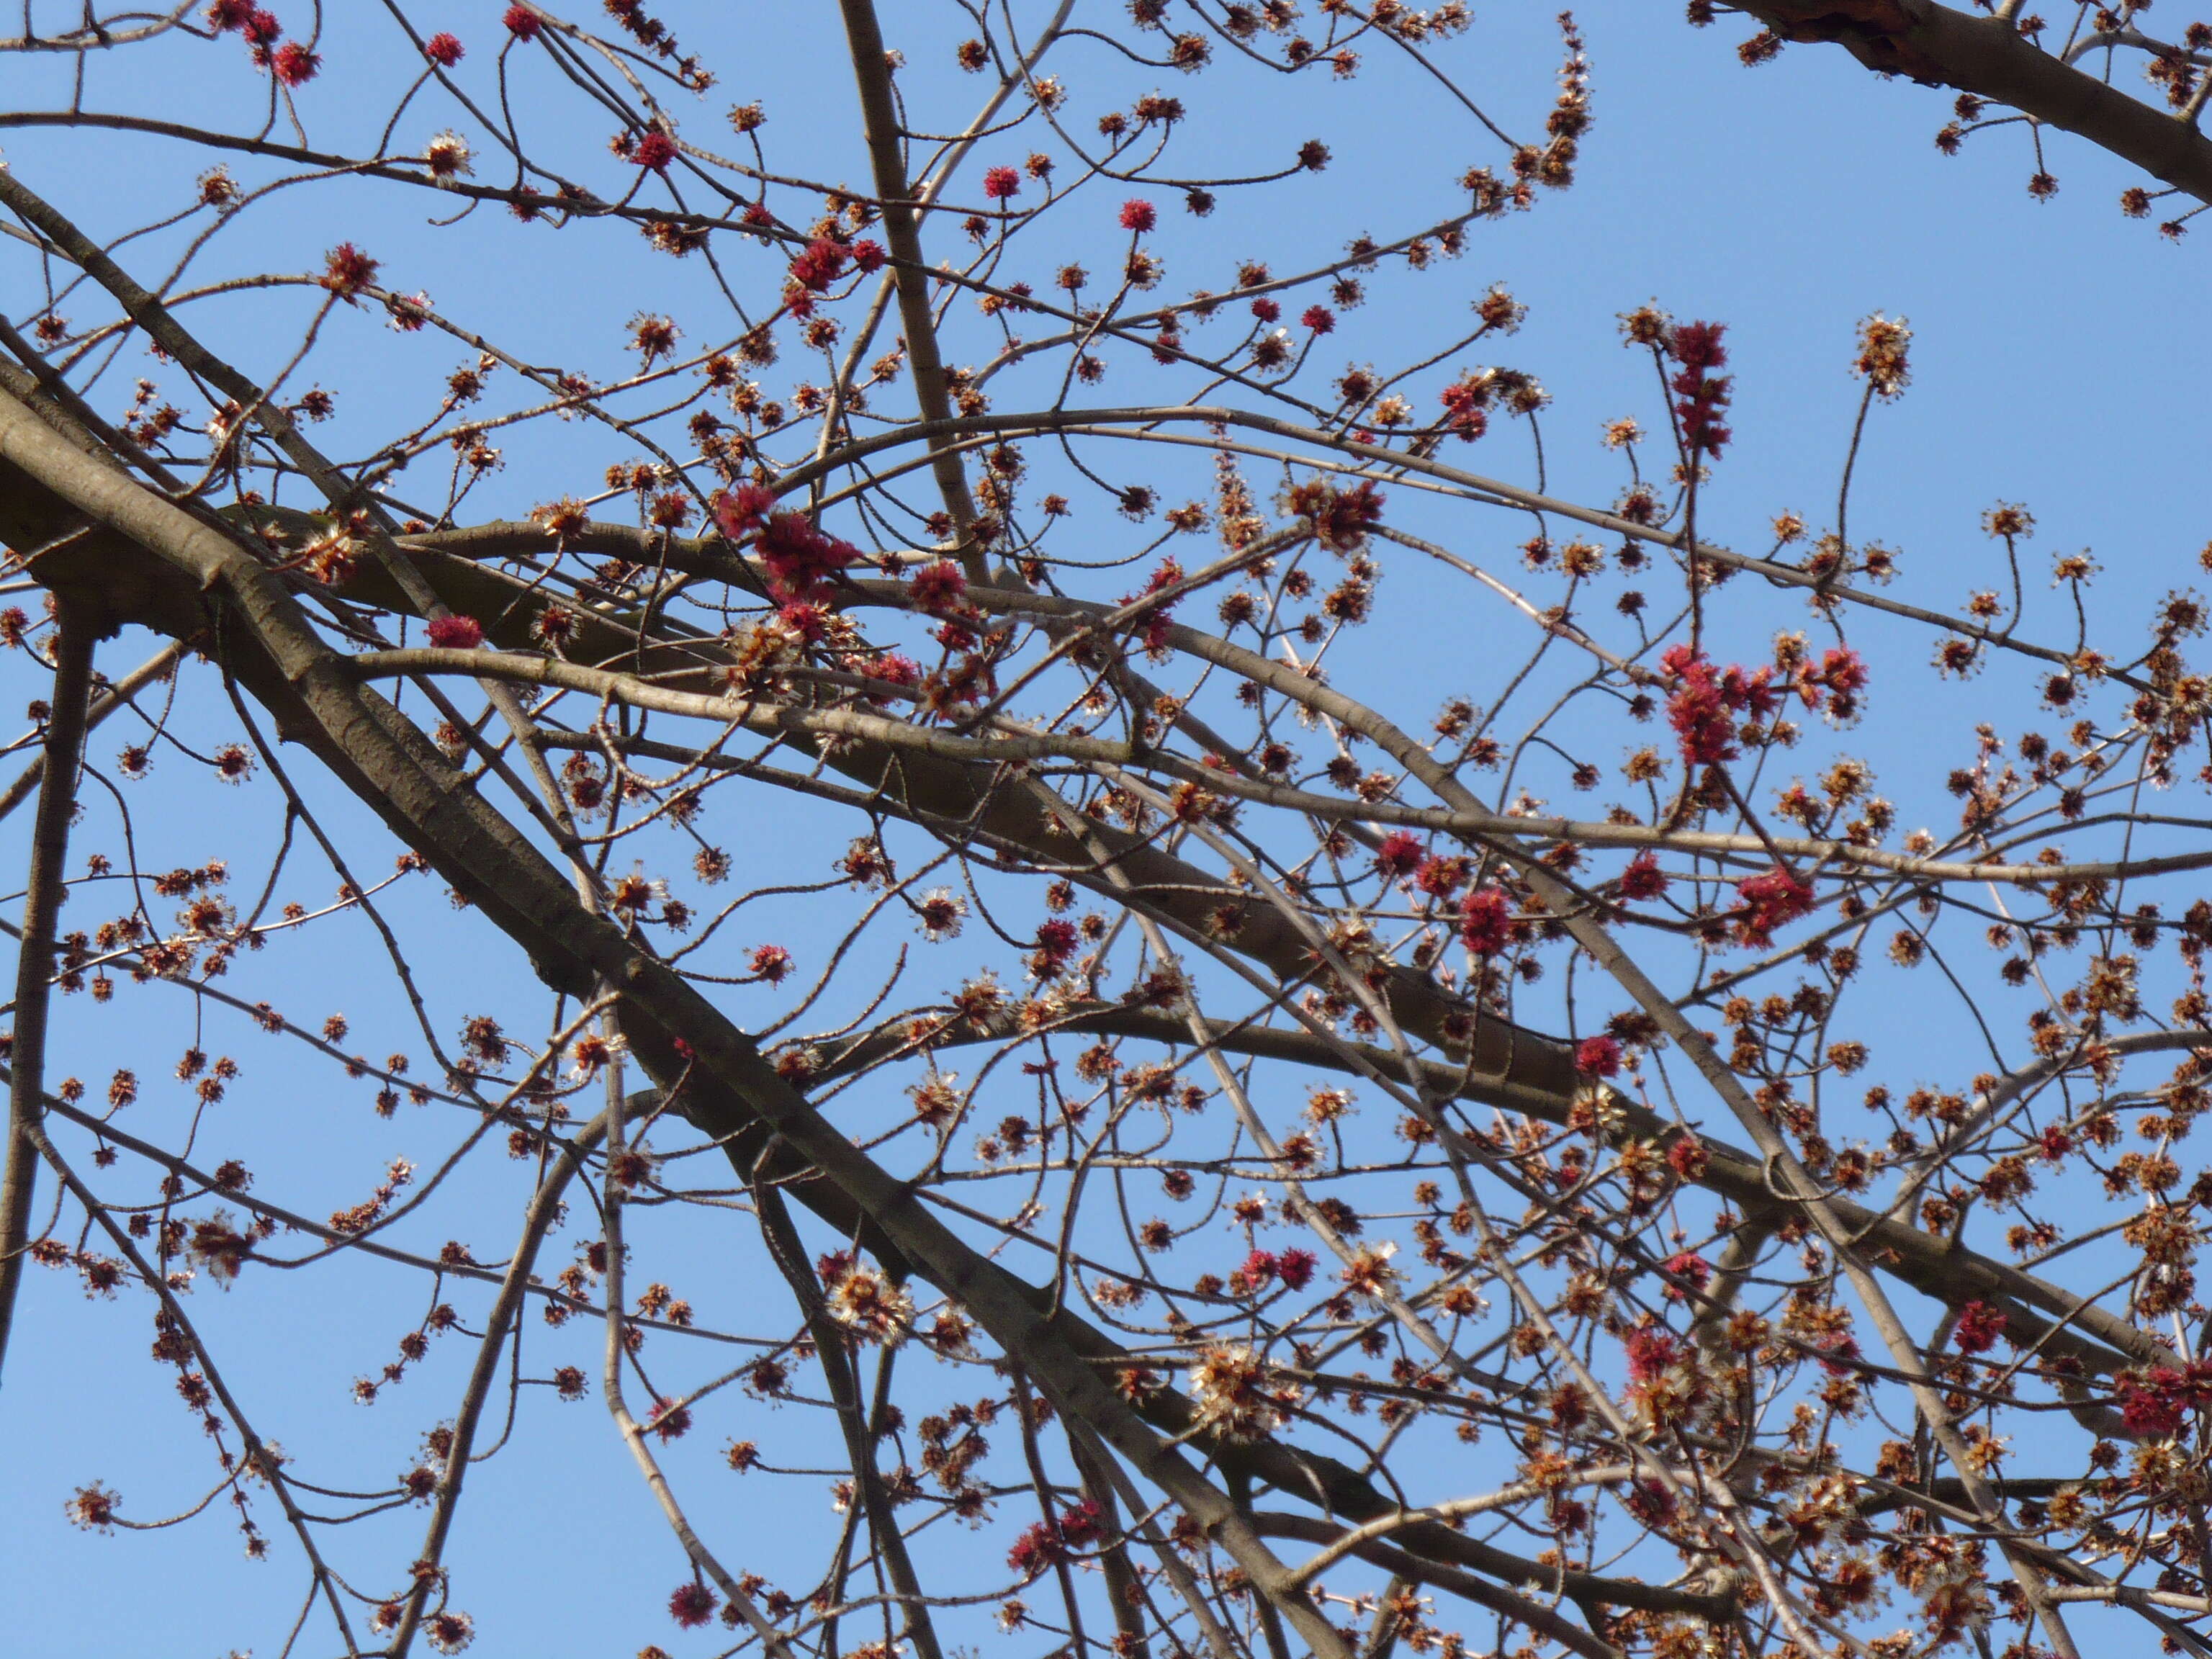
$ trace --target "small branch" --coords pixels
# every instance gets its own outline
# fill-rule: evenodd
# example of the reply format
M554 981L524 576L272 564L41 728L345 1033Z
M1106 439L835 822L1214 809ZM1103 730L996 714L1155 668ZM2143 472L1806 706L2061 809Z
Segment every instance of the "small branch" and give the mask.
M92 670L94 631L73 605L59 609L54 636L55 673L44 755L44 770L33 836L25 911L15 993L15 1028L10 1057L9 1128L4 1174L0 1174L0 1372L3 1370L13 1315L26 1257L39 1152L33 1134L42 1110L45 1054L58 914L64 896L68 833L75 806Z

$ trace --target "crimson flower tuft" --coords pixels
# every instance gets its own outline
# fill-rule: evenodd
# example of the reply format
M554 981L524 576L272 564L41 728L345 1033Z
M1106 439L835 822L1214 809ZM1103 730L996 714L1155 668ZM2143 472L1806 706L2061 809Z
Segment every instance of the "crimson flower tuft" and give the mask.
M1625 1345L1631 1379L1638 1382L1650 1382L1684 1357L1681 1343L1672 1334L1653 1327L1640 1327L1630 1333Z
M849 252L842 245L825 238L813 240L791 263L790 277L803 289L812 294L825 291L842 274Z
M441 67L452 68L465 56L465 47L458 37L448 32L440 32L431 36L424 44L423 50L425 57Z
M1610 1036L1601 1035L1585 1038L1579 1042L1575 1052L1575 1061L1577 1072L1591 1077L1607 1078L1616 1075L1621 1068L1622 1054L1619 1042Z
M1720 421L1730 401L1732 377L1713 374L1727 362L1727 351L1721 343L1725 324L1697 322L1677 325L1670 331L1666 343L1668 352L1682 368L1668 382L1678 398L1675 407L1684 443L1693 458L1701 453L1717 457L1733 434Z
M1119 222L1122 228L1141 234L1152 231L1157 223L1157 211L1152 203L1139 198L1133 198L1124 203L1119 212Z
M1711 1265L1694 1252L1683 1251L1668 1259L1662 1265L1663 1270L1673 1278L1685 1281L1701 1293L1710 1282ZM1668 1300L1684 1300L1686 1294L1676 1286L1668 1285L1664 1292Z
M678 155L677 143L666 133L656 129L646 132L636 140L629 153L629 161L641 168L655 171L664 170Z
M1293 1248L1282 1252L1276 1257L1275 1267L1277 1274L1287 1289L1295 1291L1302 1290L1310 1282L1317 1265L1317 1259L1313 1253L1302 1249Z
M1010 198L1018 193L1022 179L1019 171L1012 166L997 166L986 170L982 181L982 191L987 198L1001 201Z
M1399 830L1384 836L1376 851L1375 860L1377 870L1388 879L1397 879L1412 874L1421 866L1426 852L1417 837L1408 831Z
M780 983L792 972L793 963L789 951L779 944L763 944L754 948L750 954L751 972L771 984Z
M1814 893L1808 884L1778 866L1769 872L1740 880L1735 886L1743 905L1732 915L1738 942L1748 947L1763 949L1771 945L1772 931L1811 912Z
M1625 900L1646 901L1659 898L1668 890L1668 879L1659 869L1656 855L1647 851L1635 855L1623 871L1618 884L1618 892Z
M1675 678L1676 689L1668 696L1668 722L1680 738L1685 759L1694 765L1715 765L1735 757L1735 714L1763 718L1779 708L1780 694L1772 682L1772 668L1765 666L1747 674L1737 665L1721 670L1687 644L1677 644L1662 655L1662 667Z
M207 21L218 33L243 28L256 9L252 0L216 0L205 15Z
M349 300L374 282L380 262L368 256L349 241L342 243L326 254L326 271L320 284L337 296Z
M964 573L957 563L951 560L940 560L916 570L909 580L908 593L915 608L939 614L957 605L963 597L966 585Z
M888 257L884 248L873 240L864 239L852 244L848 250L854 269L864 274L872 274L882 269L887 262Z
M2008 1317L2002 1309L1977 1299L1966 1303L1959 1310L1953 1335L1960 1352L1972 1355L1988 1350L2005 1334Z
M1471 892L1462 902L1460 933L1468 948L1478 956L1488 956L1503 950L1510 939L1510 907L1504 891L1494 886L1487 886Z
M714 496L710 503L717 527L731 540L741 539L761 528L775 508L775 494L764 485L747 482Z
M264 49L270 47L281 37L283 31L281 22L270 12L258 9L251 9L246 11L239 26L246 41L254 47Z
M814 594L833 576L860 556L851 545L824 533L801 514L775 513L760 532L757 546L769 576L771 587L779 599L804 599Z
M473 649L482 645L483 637L482 626L473 617L455 614L432 618L428 625L428 635L432 645L440 648L456 649Z
M717 1596L702 1583L695 1580L678 1587L669 1597L668 1608L671 1616L679 1626L689 1629L705 1626L714 1614L718 1605Z
M273 72L286 86L297 87L313 78L319 70L321 58L300 41L291 41L278 49L273 59Z
M1039 924L1036 938L1037 954L1055 969L1074 952L1079 938L1074 924L1061 919L1052 919Z
M1325 335L1334 331L1336 319L1334 313L1323 306L1313 305L1303 313L1300 320L1303 325L1316 335Z
M1025 1583L1067 1559L1068 1549L1097 1542L1103 1533L1097 1504L1087 1499L1064 1510L1059 1520L1041 1520L1024 1529L1008 1553L1008 1567L1022 1574Z
M542 20L539 15L529 6L519 3L509 6L504 15L503 24L513 36L526 40L536 39L542 27Z

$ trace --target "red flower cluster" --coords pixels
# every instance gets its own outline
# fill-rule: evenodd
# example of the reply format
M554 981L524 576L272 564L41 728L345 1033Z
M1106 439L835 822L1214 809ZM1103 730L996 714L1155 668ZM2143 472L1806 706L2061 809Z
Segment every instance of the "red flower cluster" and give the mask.
M424 54L429 60L443 68L452 68L465 56L465 48L458 37L448 32L441 32L430 36L423 46Z
M1423 862L1426 852L1419 839L1410 832L1401 830L1385 836L1376 851L1375 859L1376 870L1387 879L1397 879L1412 874Z
M1087 1499L1065 1509L1056 1522L1042 1520L1025 1528L1008 1552L1008 1566L1022 1575L1026 1583L1067 1558L1068 1551L1097 1542L1103 1531L1099 1507L1094 1501Z
M473 649L481 646L483 639L483 628L477 619L467 615L454 614L431 618L426 629L431 646L447 649Z
M1668 880L1659 869L1656 855L1649 851L1637 854L1624 869L1618 881L1617 889L1621 898L1634 901L1647 901L1659 898L1668 890Z
M1763 949L1771 945L1772 931L1811 912L1814 896L1810 886L1779 866L1770 872L1739 881L1735 889L1744 903L1732 915L1737 942L1747 947Z
M1685 1356L1681 1342L1670 1333L1655 1327L1640 1327L1630 1332L1625 1345L1631 1381L1640 1383L1650 1382Z
M2161 1365L2139 1371L2124 1370L2115 1377L2115 1394L2126 1426L2133 1432L2150 1436L2169 1436L2182 1431L2188 1413L2212 1408L2212 1361L2197 1360L2182 1368Z
M938 615L947 612L962 604L966 585L964 574L957 563L947 558L915 570L908 582L908 596L915 608Z
M538 14L526 5L517 3L509 6L503 15L503 26L516 38L526 40L535 39L540 32L543 21Z
M1311 521L1316 540L1329 551L1340 554L1356 551L1364 544L1368 532L1382 520L1384 497L1371 482L1364 481L1351 490L1339 490L1316 479L1292 488L1286 501L1291 514Z
M1511 908L1504 891L1494 886L1486 886L1470 893L1462 903L1460 933L1468 950L1480 957L1495 954L1510 942L1512 924Z
M380 262L365 254L350 242L343 242L326 254L326 272L320 284L339 298L349 300L374 282Z
M1680 739L1686 761L1695 765L1714 765L1735 757L1735 715L1744 714L1764 719L1779 707L1779 694L1771 684L1773 671L1768 666L1747 673L1739 665L1719 669L1692 646L1680 643L1663 653L1661 665L1677 683L1668 701L1668 720Z
M1285 1288L1294 1291L1304 1290L1310 1281L1318 1262L1313 1253L1294 1247L1279 1254L1255 1248L1231 1277L1232 1287L1243 1294L1256 1296L1270 1282L1279 1278Z
M1663 1270L1673 1278L1686 1282L1700 1293L1707 1287L1711 1272L1711 1264L1695 1252L1683 1251L1668 1259L1662 1265ZM1686 1298L1686 1293L1677 1286L1668 1285L1664 1291L1668 1299L1679 1301Z
M679 1586L669 1597L668 1607L671 1616L679 1626L689 1629L702 1626L711 1620L717 1609L717 1597L702 1583L695 1580Z
M2008 1316L2002 1310L1977 1299L1967 1302L1959 1310L1953 1337L1960 1351L1970 1355L1990 1349L2006 1333Z
M319 70L322 58L302 42L290 41L277 49L269 65L275 76L287 86L295 87L313 79Z
M1577 1072L1590 1077L1610 1078L1619 1073L1623 1061L1620 1043L1611 1036L1600 1035L1584 1038L1577 1044L1575 1053Z
M641 168L655 171L664 170L678 155L677 143L666 133L656 129L646 132L635 141L629 152L629 160Z
M1036 959L1043 974L1057 973L1077 948L1079 936L1073 923L1055 917L1041 923L1037 930Z
M813 294L826 291L843 273L849 256L845 246L826 238L817 238L793 259L789 271L791 278L800 288Z
M854 545L824 533L802 514L773 513L754 535L752 544L766 568L771 593L781 603L820 598L833 578L860 556ZM743 486L716 499L716 519L725 535L741 540L759 520L737 502L748 490L766 494L759 486Z
M1003 201L1018 194L1021 180L1019 171L1012 166L997 166L986 170L982 180L982 191L988 199Z
M1303 313L1300 319L1303 325L1316 335L1325 335L1334 331L1336 319L1334 313L1325 307L1315 304Z
M1793 678L1795 688L1808 709L1820 708L1825 692L1829 716L1839 721L1846 721L1857 715L1859 695L1868 683L1869 674L1865 663L1856 652L1846 647L1830 647L1817 666L1808 662L1799 665Z
M1729 403L1732 376L1715 376L1711 372L1725 364L1728 354L1721 343L1725 324L1697 322L1677 325L1668 332L1667 351L1682 367L1668 383L1678 399L1674 408L1685 445L1693 459L1701 453L1717 457L1733 434L1721 419Z
M1487 428L1486 410L1492 395L1492 385L1486 376L1469 375L1444 387L1439 396L1446 412L1444 427L1464 441L1471 441L1485 435Z
M1157 210L1152 203L1140 199L1132 199L1124 203L1120 210L1119 221L1121 228L1139 234L1152 231L1157 222Z

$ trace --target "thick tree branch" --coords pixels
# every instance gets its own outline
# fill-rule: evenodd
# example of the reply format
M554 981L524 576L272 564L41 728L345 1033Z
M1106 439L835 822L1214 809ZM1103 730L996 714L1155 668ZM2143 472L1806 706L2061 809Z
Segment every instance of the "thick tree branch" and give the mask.
M1741 8L1789 41L1837 43L1871 70L1973 94L2082 137L2200 201L2212 203L2212 143L2191 121L2141 101L2039 46L2005 18L1977 16L1931 0L1758 0Z

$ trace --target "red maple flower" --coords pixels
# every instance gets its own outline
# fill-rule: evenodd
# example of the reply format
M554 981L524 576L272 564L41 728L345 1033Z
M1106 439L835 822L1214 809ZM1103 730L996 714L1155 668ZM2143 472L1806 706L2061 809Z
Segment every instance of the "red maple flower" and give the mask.
M509 6L504 15L503 24L514 37L526 40L537 38L542 27L542 20L539 15L527 5L518 3Z
M295 87L314 78L320 68L321 58L300 41L291 41L276 50L273 61L273 72L285 85Z
M1318 1263L1315 1254L1302 1249L1293 1248L1282 1252L1276 1257L1276 1273L1286 1288L1294 1291L1304 1290L1311 1280Z
M431 618L427 628L428 639L434 647L449 649L473 649L482 645L484 637L481 625L473 617L453 614Z
M1152 204L1142 199L1133 198L1123 203L1118 216L1121 228L1139 234L1152 231L1157 222L1157 210Z
M1316 335L1325 335L1334 331L1336 319L1334 313L1325 307L1316 305L1308 308L1302 315L1300 319L1303 325Z
M810 293L825 292L842 274L849 253L842 245L825 238L819 238L812 241L791 262L790 276L799 288Z
M1073 923L1060 919L1052 919L1041 923L1037 930L1036 943L1038 954L1056 967L1074 951L1079 940L1077 930Z
M1711 372L1725 364L1728 354L1720 341L1726 325L1699 322L1678 325L1668 332L1667 350L1682 367L1668 383L1679 399L1674 407L1685 446L1693 457L1702 453L1717 458L1733 434L1720 420L1730 401L1732 376L1717 376Z
M1768 872L1737 882L1736 890L1744 904L1733 914L1738 943L1760 950L1771 945L1772 931L1811 912L1814 896L1810 886L1779 866Z
M2009 1320L2003 1310L1975 1298L1960 1308L1954 1332L1954 1340L1961 1352L1972 1355L1989 1350L2004 1334Z
M1577 1046L1575 1058L1577 1070L1584 1075L1607 1079L1619 1073L1622 1065L1622 1055L1620 1043L1609 1036L1597 1035L1583 1039Z
M326 254L326 272L320 284L338 297L349 300L374 282L380 262L368 256L349 241L342 243Z
M747 483L716 495L710 502L716 525L725 537L738 541L760 529L774 509L776 497L773 490L762 484Z
M988 169L983 175L982 190L986 198L1000 201L1010 198L1018 192L1022 182L1019 170L1011 166L997 166Z
M848 252L855 270L864 274L872 274L882 269L888 260L888 256L881 246L872 240L863 239L850 245Z
M1490 885L1470 893L1462 903L1460 933L1468 948L1478 956L1489 956L1503 949L1510 940L1510 906L1504 890Z
M1625 900L1646 901L1659 898L1668 890L1668 880L1659 869L1656 855L1648 851L1636 854L1624 869L1619 879L1617 890Z
M655 129L646 132L637 138L629 153L629 160L641 168L657 171L664 170L678 155L676 141L665 132Z
M1418 838L1409 831L1399 830L1384 836L1376 851L1375 860L1377 870L1388 879L1397 879L1412 874L1422 865L1426 851Z
M1668 1259L1662 1265L1664 1271L1674 1278L1685 1281L1702 1292L1709 1282L1711 1272L1711 1264L1695 1252L1683 1251ZM1668 1285L1664 1292L1668 1300L1685 1300L1685 1293L1676 1286Z
M939 614L957 605L963 598L966 584L964 574L957 563L949 559L938 561L915 571L909 580L908 592L912 602L917 609Z
M1639 1327L1629 1334L1625 1345L1632 1381L1648 1383L1683 1357L1682 1345L1672 1334L1654 1327Z
M669 1597L668 1607L671 1616L680 1627L696 1628L707 1624L717 1611L718 1599L702 1583L695 1580L679 1586Z
M775 513L760 533L757 546L769 575L771 588L780 599L803 599L814 594L832 577L858 557L857 550L849 544L825 534L801 514Z
M425 57L441 67L452 68L465 56L465 48L458 37L448 32L441 32L432 35L424 44L423 50Z

